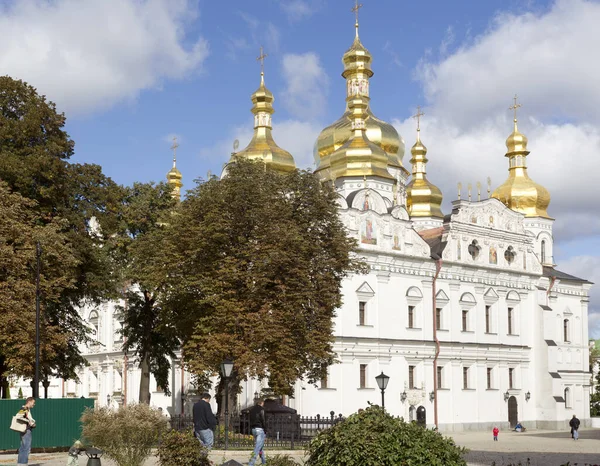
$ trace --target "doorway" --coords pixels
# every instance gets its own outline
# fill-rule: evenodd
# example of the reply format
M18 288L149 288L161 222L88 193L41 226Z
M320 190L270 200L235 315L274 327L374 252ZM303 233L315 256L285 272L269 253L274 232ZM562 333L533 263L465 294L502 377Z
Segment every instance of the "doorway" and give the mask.
M511 430L512 429L514 429L518 421L518 406L517 401L515 396L510 396L508 400L508 418Z

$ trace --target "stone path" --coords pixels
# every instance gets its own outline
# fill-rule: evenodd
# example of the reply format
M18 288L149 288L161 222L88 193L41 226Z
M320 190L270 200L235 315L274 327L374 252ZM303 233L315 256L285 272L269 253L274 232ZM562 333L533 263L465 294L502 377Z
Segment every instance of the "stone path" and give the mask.
M600 466L600 429L582 429L580 433L580 440L575 441L570 438L569 432L543 431L529 431L525 433L501 432L497 443L493 441L491 432L468 432L448 433L460 445L470 449L465 458L470 466L490 466L495 462L496 466L518 465L520 461L522 466L560 466L568 462L573 466ZM67 453L53 453L51 454L32 454L30 460L30 465L49 466L66 466ZM211 459L218 465L226 460L234 459L246 465L251 451L217 451L211 451ZM266 450L268 454L288 454L296 459L301 465L305 458L304 451L271 451ZM2 454L0 458L0 466L14 466L16 462L16 454ZM148 459L145 466L158 466L157 458L153 457ZM115 466L113 462L102 459L102 466ZM81 457L79 464L85 466L88 457Z

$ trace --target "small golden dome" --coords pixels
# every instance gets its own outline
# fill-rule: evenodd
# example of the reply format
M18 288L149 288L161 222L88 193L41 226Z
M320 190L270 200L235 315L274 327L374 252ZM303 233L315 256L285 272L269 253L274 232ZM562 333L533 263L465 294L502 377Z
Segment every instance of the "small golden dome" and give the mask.
M430 217L443 218L443 214L441 208L443 197L440 189L426 179L427 149L420 139L420 128L417 131L417 140L411 149L412 157L410 161L413 168L411 182L406 186L407 196L407 209L410 217Z
M288 152L278 146L275 142L272 136L272 115L274 112L273 106L274 98L272 93L266 87L264 81L264 73L261 72L261 82L259 87L252 95L253 106L251 110L254 115L254 133L250 142L246 148L239 152L232 154L230 163L234 161L238 158L245 158L251 160L261 160L270 168L283 173L292 171L296 168L293 156Z
M353 137L351 101L357 98L364 100L367 104L364 122L366 126L366 137L373 143L381 148L386 154L388 167L408 173L402 164L405 148L404 141L392 125L375 117L369 107L369 78L373 76L371 68L372 56L360 41L358 34L358 24L356 24L356 36L351 47L344 53L342 61L344 66L343 76L346 80L347 88L346 109L343 115L336 121L321 131L315 144L314 155L317 166L316 172L328 170L330 164L328 159L331 154L336 151Z
M177 142L177 138L175 136L173 139L173 145L170 147L173 151L173 164L172 169L168 172L166 176L168 185L171 186L172 192L172 197L178 200L180 199L180 192L183 185L182 181L182 176L181 172L177 169L176 164L176 149L180 146Z
M519 132L517 126L517 120L515 117L514 122L514 130L510 136L506 139L507 152L505 156L509 159L509 176L507 180L493 192L491 197L498 199L511 209L518 212L525 214L526 217L535 217L552 218L547 214L547 209L550 203L550 195L547 189L531 180L527 172L526 158L530 152L527 148L528 141L525 135Z

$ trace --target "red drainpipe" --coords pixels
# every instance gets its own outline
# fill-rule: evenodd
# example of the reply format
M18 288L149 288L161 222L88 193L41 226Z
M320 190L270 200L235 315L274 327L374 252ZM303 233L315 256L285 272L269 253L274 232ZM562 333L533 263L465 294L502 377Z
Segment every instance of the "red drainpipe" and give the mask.
M437 335L436 290L436 282L441 269L442 263L442 259L438 259L435 261L436 267L436 272L433 279L432 288L433 318L433 339L435 343L435 354L433 362L434 404L434 421L436 429L438 429L438 396L437 389L438 391L437 370L437 362L440 351L440 344Z

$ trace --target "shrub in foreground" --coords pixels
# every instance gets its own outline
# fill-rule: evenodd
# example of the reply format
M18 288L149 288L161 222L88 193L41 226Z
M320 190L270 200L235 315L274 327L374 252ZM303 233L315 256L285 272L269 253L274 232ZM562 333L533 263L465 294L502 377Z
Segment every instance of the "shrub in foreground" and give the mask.
M306 466L408 466L466 466L467 462L461 458L466 449L456 445L452 439L442 436L439 432L426 429L414 423L406 423L400 418L393 417L378 406L372 406L351 416L332 427L321 432L311 442L308 448L309 457Z
M102 449L107 457L113 460L119 466L141 466L151 453L151 449L157 446L160 438L167 428L167 421L161 412L144 404L133 404L121 407L117 410L112 410L105 407L85 410L81 419L83 426L82 433L86 444Z
M164 435L158 450L159 461L161 466L210 466L213 464L208 458L208 451L202 447L199 441L194 435L192 430L182 431L172 430Z
M267 457L267 461L266 466L298 466L298 463L292 458L288 455L284 455L276 454L277 455Z

